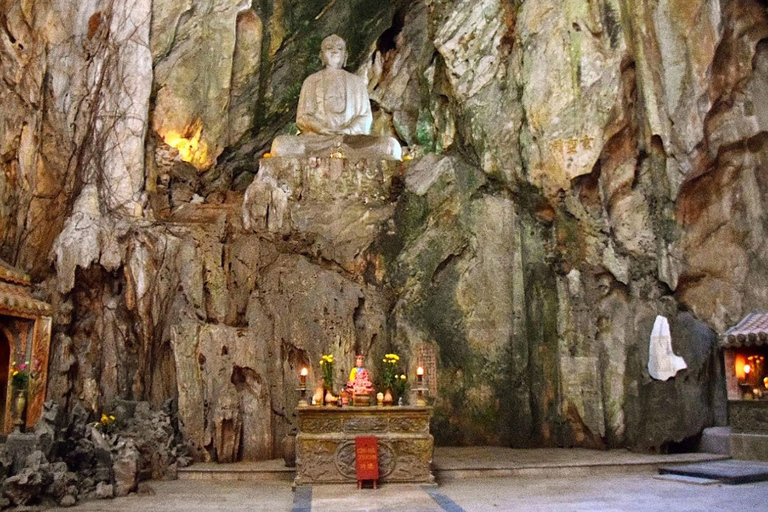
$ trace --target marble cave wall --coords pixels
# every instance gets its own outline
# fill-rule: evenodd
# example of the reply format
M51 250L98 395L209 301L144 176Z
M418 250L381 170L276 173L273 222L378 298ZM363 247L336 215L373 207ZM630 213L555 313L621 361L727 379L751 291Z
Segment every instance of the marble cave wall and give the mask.
M725 422L725 394L715 337L751 310L768 307L768 212L768 4L763 0L409 0L292 1L288 0L0 0L0 257L31 272L38 294L56 308L48 397L68 406L79 400L95 411L105 410L116 397L177 402L180 427L197 459L268 458L280 454L282 437L292 428L298 368L330 352L339 358L339 383L355 352L400 352L411 369L420 350L438 355L433 431L439 443L608 447L669 450L687 446L704 427ZM299 229L278 234L244 229L240 214L244 191L259 170L258 160L276 134L293 132L296 100L303 77L319 68L319 40L333 31L349 40L349 68L367 79L375 114L374 131L398 137L414 158L400 165L382 207L330 201L305 210ZM689 367L667 382L653 381L646 370L650 329L658 313L670 319L674 350Z

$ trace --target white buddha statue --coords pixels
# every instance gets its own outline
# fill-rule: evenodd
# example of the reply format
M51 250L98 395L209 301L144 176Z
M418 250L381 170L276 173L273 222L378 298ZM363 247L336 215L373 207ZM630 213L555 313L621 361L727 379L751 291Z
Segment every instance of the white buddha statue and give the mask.
M340 153L345 156L355 156L382 159L401 160L401 147L393 137L369 136L372 122L370 102L365 82L359 77L342 69L347 59L346 42L335 34L322 40L320 56L325 68L309 76L303 83L298 105L296 122L300 132L300 136L279 136L273 141L271 154L275 157L329 156L333 153Z

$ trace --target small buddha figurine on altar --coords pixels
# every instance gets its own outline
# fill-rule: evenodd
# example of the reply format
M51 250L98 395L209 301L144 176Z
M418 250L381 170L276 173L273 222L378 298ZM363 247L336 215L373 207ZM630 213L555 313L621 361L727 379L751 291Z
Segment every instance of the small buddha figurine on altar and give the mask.
M347 389L352 395L354 405L369 405L371 396L374 392L374 388L368 370L364 368L364 355L358 354L355 359L356 363L355 367L351 370L347 384Z
M343 157L362 157L386 160L401 160L402 150L397 140L392 137L371 135L372 115L367 87L363 79L343 69L347 58L346 42L335 34L324 39L321 44L320 57L325 69L309 76L304 82L301 90L297 112L296 123L301 132L299 136L281 135L272 142L271 155L275 157L303 157L339 155Z

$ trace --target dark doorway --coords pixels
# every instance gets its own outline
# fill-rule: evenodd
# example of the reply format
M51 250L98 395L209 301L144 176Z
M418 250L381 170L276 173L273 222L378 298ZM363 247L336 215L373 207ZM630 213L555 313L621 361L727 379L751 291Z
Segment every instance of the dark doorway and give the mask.
M8 386L10 359L10 340L8 340L5 332L0 329L0 420L3 424L0 424L0 430L3 430L5 422ZM9 432L2 432L3 434L7 434Z

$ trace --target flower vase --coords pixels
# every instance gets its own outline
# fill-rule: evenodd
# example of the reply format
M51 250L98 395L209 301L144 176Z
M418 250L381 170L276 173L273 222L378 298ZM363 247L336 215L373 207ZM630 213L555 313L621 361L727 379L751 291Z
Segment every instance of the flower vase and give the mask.
M391 391L388 387L384 393L384 397L383 402L384 406L389 406L393 405L394 401L394 399Z
M333 405L336 401L335 397L330 389L328 389L325 395L325 404L328 405Z
M23 432L25 424L25 416L27 401L27 394L26 390L20 389L15 389L12 403L14 420L13 423L16 429L17 430Z

